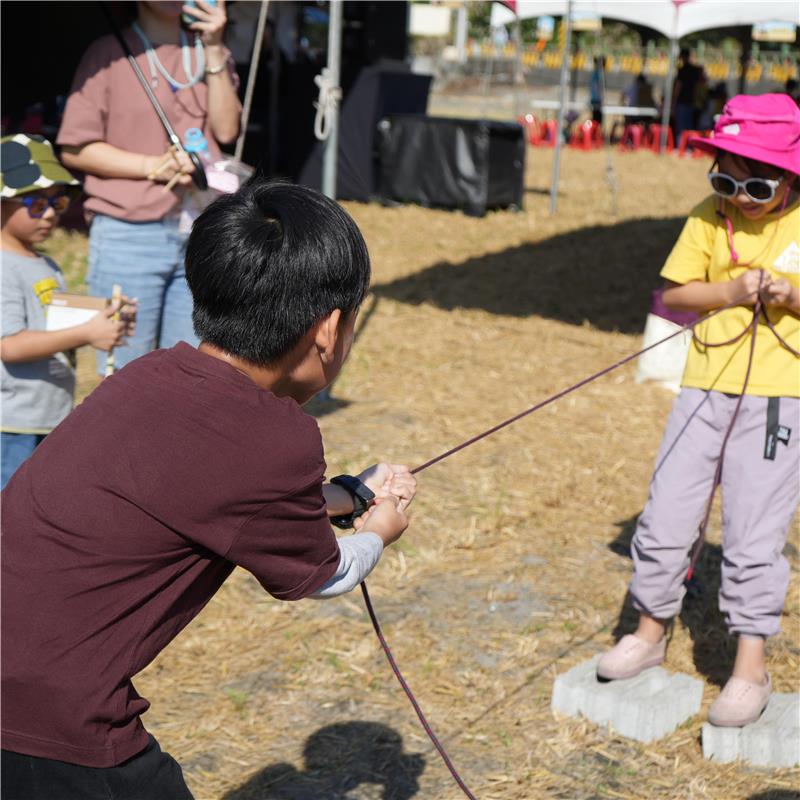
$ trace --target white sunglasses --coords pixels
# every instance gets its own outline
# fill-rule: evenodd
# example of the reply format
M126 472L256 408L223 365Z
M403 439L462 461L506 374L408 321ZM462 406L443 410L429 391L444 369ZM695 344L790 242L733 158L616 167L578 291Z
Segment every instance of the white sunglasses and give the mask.
M775 196L778 187L784 178L770 179L755 177L748 178L741 182L731 176L721 172L708 172L707 177L712 189L716 194L729 199L737 196L740 190L753 202L761 204L770 202Z

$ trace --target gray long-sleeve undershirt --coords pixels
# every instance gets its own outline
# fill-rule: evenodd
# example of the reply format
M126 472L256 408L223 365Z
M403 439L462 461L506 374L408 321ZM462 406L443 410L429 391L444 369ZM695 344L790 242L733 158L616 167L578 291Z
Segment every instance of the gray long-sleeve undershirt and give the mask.
M340 551L340 561L337 569L333 576L315 593L311 597L317 599L325 599L338 596L349 592L357 586L367 577L378 562L383 552L383 542L377 534L370 532L360 532L351 536L345 537L338 540Z

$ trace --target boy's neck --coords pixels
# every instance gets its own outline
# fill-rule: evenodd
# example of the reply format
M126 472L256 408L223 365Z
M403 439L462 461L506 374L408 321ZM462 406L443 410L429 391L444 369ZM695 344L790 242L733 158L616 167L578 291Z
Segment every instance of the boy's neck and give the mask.
M322 387L309 390L302 378L302 353L304 349L302 344L286 357L276 362L274 366L260 366L235 356L203 340L197 348L200 352L225 362L247 377L260 388L271 392L278 397L290 397L301 405L316 394Z
M179 18L166 18L155 15L145 4L140 4L137 22L143 32L153 45L164 44L178 44L180 37L180 27Z
M28 257L39 257L39 253L34 248L32 244L23 241L12 235L7 232L0 232L0 249L5 252L9 252Z
M225 362L250 379L261 388L272 391L282 378L280 371L252 364L206 342L202 342L198 347L199 351Z

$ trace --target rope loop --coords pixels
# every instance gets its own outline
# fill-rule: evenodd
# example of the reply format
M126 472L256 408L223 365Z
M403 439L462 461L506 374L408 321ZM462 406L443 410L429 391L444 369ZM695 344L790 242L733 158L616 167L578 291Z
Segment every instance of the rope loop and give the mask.
M326 141L330 135L332 119L342 98L342 88L334 83L330 75L330 71L326 66L319 75L315 76L314 81L319 89L318 101L313 104L316 110L314 125L314 136L320 141Z

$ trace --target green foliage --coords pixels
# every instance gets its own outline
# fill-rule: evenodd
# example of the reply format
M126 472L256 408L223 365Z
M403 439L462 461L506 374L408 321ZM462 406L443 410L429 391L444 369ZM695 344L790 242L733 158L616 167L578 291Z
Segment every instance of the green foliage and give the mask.
M468 28L470 37L480 40L490 36L490 23L492 2L485 2L481 0L478 2L468 2Z

